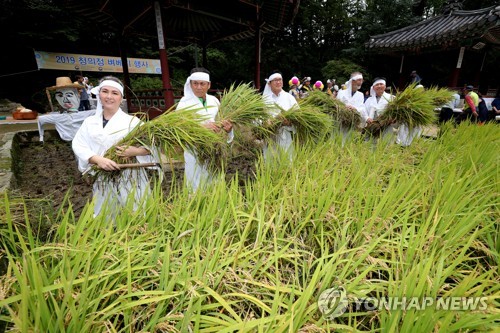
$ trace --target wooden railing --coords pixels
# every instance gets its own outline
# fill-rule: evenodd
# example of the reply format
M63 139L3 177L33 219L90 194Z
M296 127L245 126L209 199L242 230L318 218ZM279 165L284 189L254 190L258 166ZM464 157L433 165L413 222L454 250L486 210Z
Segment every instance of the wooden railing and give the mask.
M138 113L138 112L146 114L146 119L152 119L163 113L167 109L164 98L162 90L158 89L159 90L142 90L134 91L131 97L129 113ZM174 89L174 102L177 103L182 97L182 91L178 89ZM209 91L209 93L219 98L220 98L221 90L216 90L214 89Z

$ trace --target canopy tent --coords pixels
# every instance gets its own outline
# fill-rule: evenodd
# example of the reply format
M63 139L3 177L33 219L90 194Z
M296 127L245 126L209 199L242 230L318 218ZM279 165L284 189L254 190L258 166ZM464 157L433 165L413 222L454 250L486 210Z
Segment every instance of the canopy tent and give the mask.
M405 54L418 54L422 52L440 52L444 50L454 49L458 50L456 65L449 79L449 86L456 87L465 51L484 52L483 61L490 49L497 50L500 46L500 6L493 6L487 8L469 11L459 10L453 10L415 24L383 34L372 36L365 45L367 49L376 53L396 55L401 56L400 74L402 73Z
M168 59L164 39L195 43L203 47L203 65L206 66L206 48L211 43L222 40L236 41L250 38L254 38L255 51L255 83L259 89L260 79L260 54L261 34L281 29L292 21L298 10L300 0L276 0L272 1L256 0L229 0L215 1L193 0L128 1L116 0L89 0L85 1L67 0L67 8L76 15L83 18L91 24L98 24L105 29L118 33L121 37L121 52L122 62L126 63L127 54L126 41L136 35L158 36L164 93L167 108L173 104L173 97L168 70ZM125 83L129 86L127 71L124 65Z

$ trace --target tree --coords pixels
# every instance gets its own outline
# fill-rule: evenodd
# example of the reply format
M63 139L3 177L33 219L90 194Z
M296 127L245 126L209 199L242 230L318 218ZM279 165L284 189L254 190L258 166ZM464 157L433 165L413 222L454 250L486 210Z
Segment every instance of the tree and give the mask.
M338 60L329 60L326 64L322 69L322 73L324 77L331 78L335 78L339 85L349 80L351 73L356 72L366 73L366 70L362 66L351 61L347 59L340 59ZM367 79L366 75L364 79Z

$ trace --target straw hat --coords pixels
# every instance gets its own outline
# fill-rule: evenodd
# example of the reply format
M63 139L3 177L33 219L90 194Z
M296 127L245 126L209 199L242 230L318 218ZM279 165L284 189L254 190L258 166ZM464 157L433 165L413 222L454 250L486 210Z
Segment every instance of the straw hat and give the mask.
M77 83L73 83L69 77L57 77L56 80L56 85L54 86L48 87L45 89L50 90L55 90L65 88L74 88L81 89L83 86Z

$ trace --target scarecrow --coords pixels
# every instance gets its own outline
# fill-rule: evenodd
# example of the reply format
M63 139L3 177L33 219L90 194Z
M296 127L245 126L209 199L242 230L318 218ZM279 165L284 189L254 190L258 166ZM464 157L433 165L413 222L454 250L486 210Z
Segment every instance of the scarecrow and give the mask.
M56 86L46 87L46 92L52 111L53 109L51 97L51 91L55 92L54 96L62 109L58 112L53 111L47 114L38 117L38 126L40 141L44 142L44 125L49 124L54 124L56 129L60 136L65 141L72 141L76 133L85 119L90 116L95 114L95 110L81 111L80 113L78 110L80 103L80 94L79 89L83 89L81 85L73 83L69 77L58 77L56 80Z

